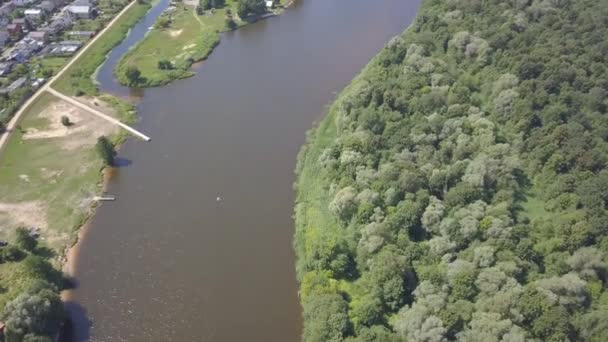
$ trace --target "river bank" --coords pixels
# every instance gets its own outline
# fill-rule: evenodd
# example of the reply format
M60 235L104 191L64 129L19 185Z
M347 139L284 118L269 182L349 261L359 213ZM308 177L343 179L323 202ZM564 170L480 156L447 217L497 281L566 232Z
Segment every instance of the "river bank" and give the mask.
M8 125L9 131L2 135L0 142L0 239L11 242L10 248L20 247L13 236L16 227L24 227L37 236L38 247L32 250L22 249L19 253L13 252L8 258L4 248L0 262L0 307L4 308L6 304L32 290L31 286L41 280L48 281L51 292L66 286L54 268L73 268L71 251L84 231L80 229L94 213L96 205L93 197L103 192L100 172L102 165L94 148L97 137L104 135L110 138L114 145L120 146L128 136L115 125L49 93L51 84L69 95L79 95L79 101L108 117L114 117L126 123L135 123L134 106L118 98L100 94L89 79L95 62L103 62L105 54L125 35L129 27L148 11L150 5L134 1L130 3L84 48L58 72L56 76L31 97L16 114ZM34 334L43 335L47 332L31 330ZM44 266L31 268L33 262ZM64 117L68 119L69 124L63 124ZM9 322L8 329L12 329L13 322ZM30 317L34 319L47 319L40 317Z
M162 86L176 80L191 77L195 74L191 66L208 58L220 41L220 36L223 32L237 30L254 22L278 15L286 8L292 5L294 0L289 1L285 0L277 1L276 8L272 9L267 13L257 17L242 19L237 14L238 0L227 0L224 6L208 10L203 12L198 9L198 2L185 2L169 6L146 35L145 38L124 54L115 68L114 73L119 83L124 86L130 85L142 88ZM129 78L127 70L137 68L140 74L137 78Z

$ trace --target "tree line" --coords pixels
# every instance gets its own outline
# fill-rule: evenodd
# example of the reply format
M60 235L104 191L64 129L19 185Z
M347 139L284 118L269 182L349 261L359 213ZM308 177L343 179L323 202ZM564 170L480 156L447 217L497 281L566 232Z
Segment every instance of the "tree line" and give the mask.
M299 157L297 172L296 238L297 268L305 320L304 341L608 341L608 206L608 97L608 2L575 0L424 0L414 23L405 33L393 39L338 98L324 121L312 132Z

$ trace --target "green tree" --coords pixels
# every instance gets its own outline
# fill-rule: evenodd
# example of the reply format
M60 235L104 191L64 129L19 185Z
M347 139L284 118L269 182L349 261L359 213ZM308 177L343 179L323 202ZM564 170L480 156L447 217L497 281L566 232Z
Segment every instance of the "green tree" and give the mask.
M257 16L266 12L266 8L264 0L239 0L237 7L237 13L241 18L245 18L251 16Z
M72 125L71 121L70 121L69 117L68 117L64 115L65 116L61 116L61 122L63 126L68 127Z
M168 70L173 69L173 65L170 60L165 59L163 59L158 61L158 68L162 70Z
M141 72L137 67L133 66L128 66L125 71L125 76L127 79L129 87L130 86L134 86L138 84L140 80L141 74Z
M18 227L15 232L14 242L17 247L27 251L32 251L36 248L37 244L37 240L31 233L28 229L22 227Z
M7 342L28 341L50 341L50 337L55 335L59 329L59 325L63 320L65 316L61 300L56 292L50 289L43 289L36 292L26 291L7 304L3 310L2 318L6 325L5 337Z
M208 10L212 8L212 4L211 0L200 0L199 3L200 8L204 11Z
M227 17L225 20L225 24L227 29L230 30L235 30L238 26L237 24L232 17Z
M103 161L105 165L112 166L114 165L114 159L116 152L112 144L104 135L98 138L96 145L96 150L98 154Z
M304 303L304 318L308 323L304 330L304 340L314 342L337 342L342 341L344 337L350 329L350 325L347 312L348 309L346 301L338 294L326 294L322 295L310 296L308 300Z

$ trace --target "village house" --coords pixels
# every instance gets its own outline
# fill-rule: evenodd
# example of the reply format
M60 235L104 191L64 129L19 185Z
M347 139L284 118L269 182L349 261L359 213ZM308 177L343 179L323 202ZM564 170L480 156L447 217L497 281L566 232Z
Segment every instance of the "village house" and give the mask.
M42 10L40 9L27 9L24 11L25 17L30 24L35 26L40 23L43 19L44 14Z
M47 32L51 35L55 35L59 33L67 28L71 26L71 20L61 17L53 19L53 20L49 26L41 29L42 31L46 31Z
M76 18L81 19L89 19L93 18L96 14L96 11L90 6L72 5L68 7L68 11Z
M12 24L22 25L21 26L22 30L25 31L29 30L30 29L29 24L25 18L17 18L12 20Z
M8 61L14 61L19 63L23 63L28 61L31 56L42 49L45 43L40 41L37 41L29 37L25 37L20 41L16 44L14 48L8 57Z
M34 0L13 0L14 5L18 7L26 7L34 3L36 1Z
M6 76L7 75L12 71L13 67L15 64L14 62L8 61L9 62L4 62L0 63L0 77Z
M25 77L20 77L9 85L8 87L0 89L0 94L11 94L17 90L21 88L26 84L27 80Z
M62 56L64 57L71 56L84 44L80 41L64 41L52 44L49 48L48 55L53 56Z
M49 37L49 36L48 32L44 31L33 31L28 33L27 37L37 42L40 42L45 43L48 41Z
M92 37L96 34L95 33L94 31L70 31L66 33L68 37L75 38L87 39Z
M20 24L10 23L6 28L9 35L13 40L17 40L21 38L23 35L23 26Z
M8 62L4 62L0 63L0 77L3 77L7 75L11 72L13 67L15 63L10 61Z

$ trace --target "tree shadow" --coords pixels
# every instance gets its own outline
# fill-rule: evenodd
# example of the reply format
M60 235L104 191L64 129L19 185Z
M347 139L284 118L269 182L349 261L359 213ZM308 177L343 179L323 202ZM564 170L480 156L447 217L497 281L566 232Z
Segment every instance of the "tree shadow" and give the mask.
M133 162L132 160L125 158L119 157L115 157L113 163L113 167L117 168L121 168L126 167L132 164Z
M58 340L60 342L82 342L89 341L90 337L90 330L92 326L92 322L88 316L85 308L77 302L71 301L67 301L63 303L67 313L67 317L65 323L61 329Z
M52 249L48 247L44 246L39 246L34 250L34 254L47 259L50 259L56 256L56 252Z

